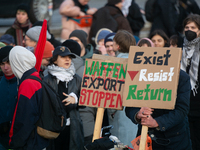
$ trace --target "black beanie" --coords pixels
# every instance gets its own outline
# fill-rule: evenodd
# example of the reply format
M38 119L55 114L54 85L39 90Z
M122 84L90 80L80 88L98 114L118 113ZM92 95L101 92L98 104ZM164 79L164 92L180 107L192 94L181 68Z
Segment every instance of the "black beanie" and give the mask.
M80 39L80 40L83 44L85 48L87 44L87 36L88 36L86 32L82 30L74 30L74 32L73 30L69 36L69 38L74 37L78 37L76 38Z
M121 0L108 0L108 3L106 4L113 5L117 4L123 1Z
M23 3L19 4L16 10L16 15L18 10L22 10L26 12L28 15L29 18L29 6L27 4Z
M10 50L14 47L12 46L5 46L1 48L0 51L0 63L1 63L5 62L9 60L9 54Z
M64 46L68 48L71 52L72 53L76 54L76 55L80 56L81 52L81 48L79 44L77 44L79 43L73 40L70 39L65 41L62 43L62 46Z

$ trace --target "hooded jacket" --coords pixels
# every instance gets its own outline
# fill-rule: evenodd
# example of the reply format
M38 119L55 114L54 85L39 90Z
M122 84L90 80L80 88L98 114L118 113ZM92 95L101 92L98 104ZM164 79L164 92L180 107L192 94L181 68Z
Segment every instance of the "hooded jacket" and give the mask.
M85 52L86 51L84 56L80 57L85 61L86 58L92 58L93 54L93 46L91 44L87 44L85 48Z
M76 70L76 74L77 74L82 78L83 77L84 67L84 61L81 57L77 56L79 55L73 54L76 55L76 58L72 59L72 61L74 64L74 66Z
M10 147L15 149L32 150L41 150L44 148L48 145L49 140L43 138L37 134L37 128L36 124L39 118L41 113L42 99L42 88L41 84L37 81L32 79L27 79L30 75L35 76L39 78L39 74L34 67L36 62L36 59L33 53L32 53L23 47L19 46L15 46L17 47L12 48L9 55L10 64L13 72L20 80L18 92L17 104L16 105L13 117L9 134L9 143Z

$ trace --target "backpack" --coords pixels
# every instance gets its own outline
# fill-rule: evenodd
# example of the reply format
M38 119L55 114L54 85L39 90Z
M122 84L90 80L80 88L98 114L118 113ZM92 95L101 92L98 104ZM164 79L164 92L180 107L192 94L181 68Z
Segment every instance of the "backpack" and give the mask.
M35 76L30 76L26 79L33 79L41 83L42 85L42 110L41 115L37 123L36 122L37 128L37 133L42 137L48 139L53 139L57 138L62 130L64 130L64 129L66 125L66 113L63 105L57 93L46 81L42 80Z
M154 10L154 6L156 2L156 0L147 0L145 4L145 16L147 21L152 22L153 22L154 16L153 12Z
M95 37L98 31L103 28L107 28L113 31L114 32L116 32L118 28L118 25L116 20L115 20L118 16L122 16L119 14L118 14L114 16L112 16L107 8L103 7L99 9L93 16L92 23L90 31L89 40L90 40Z

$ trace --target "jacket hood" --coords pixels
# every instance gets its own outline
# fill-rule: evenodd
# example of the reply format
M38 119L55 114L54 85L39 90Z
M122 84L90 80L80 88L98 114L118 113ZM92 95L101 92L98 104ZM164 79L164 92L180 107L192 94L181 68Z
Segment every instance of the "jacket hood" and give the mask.
M25 48L21 46L16 46L12 48L10 52L9 57L11 68L14 74L17 78L21 79L21 78L24 73L25 72L30 69L34 67L35 67L36 62L36 58L33 53L28 50Z
M80 57L84 60L87 58L92 58L93 54L93 46L91 44L87 44L89 45L86 45L85 51L86 51L84 56Z
M77 70L81 67L84 66L84 60L79 56L75 54L76 56L76 58L72 59L72 61L74 64L75 69ZM76 72L77 72L77 71L76 70Z

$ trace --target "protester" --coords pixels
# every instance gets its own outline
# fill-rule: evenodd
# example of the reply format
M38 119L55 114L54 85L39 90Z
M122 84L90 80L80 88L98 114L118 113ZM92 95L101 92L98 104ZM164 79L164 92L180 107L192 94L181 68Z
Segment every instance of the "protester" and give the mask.
M126 116L125 113L125 109L124 107L123 111L110 109L107 109L108 113L109 123L111 126L112 124L114 128L110 130L112 135L116 136L123 144L127 145L131 145L131 142L136 136L137 127L134 125L132 123ZM114 37L113 42L114 51L118 51L119 55L118 53L117 57L124 58L128 58L130 45L131 46L135 46L136 44L135 40L132 34L125 30L119 30Z
M5 46L6 46L4 43L0 42L0 49ZM3 73L0 67L0 81L3 75Z
M59 10L61 15L62 15L62 29L61 36L62 40L64 40L68 39L71 32L78 29L79 30L83 30L88 34L90 29L90 25L88 26L83 24L81 20L82 19L84 23L84 18L77 18L78 17L84 17L87 15L93 15L96 11L98 9L94 8L89 8L88 2L90 1L88 0L65 0L60 6ZM92 16L88 17L91 19L92 19ZM88 19L86 22L87 23L89 23Z
M179 11L178 20L175 28L176 30L177 31L182 34L184 28L183 26L183 22L186 17L190 14L192 13L195 14L199 14L200 16L200 9L196 1L194 0L180 0L178 1L179 3L178 9Z
M100 29L97 33L95 37L95 43L96 47L94 53L98 54L102 54L103 55L107 54L106 49L104 44L104 40L106 36L110 33L112 33L112 31L111 30L106 28L101 28L103 29Z
M178 47L178 42L179 38L178 35L172 35L169 40L170 46L171 47L176 47L174 48Z
M98 10L93 16L93 20L91 28L89 35L88 41L94 46L95 45L93 40L99 30L103 28L107 28L113 31L114 32L118 32L116 31L123 29L121 30L126 30L132 33L132 31L128 21L123 14L121 10L122 10L123 2L125 0L107 0L107 4L103 7L99 9ZM107 13L108 11L108 15Z
M23 41L26 47L29 51L34 52L35 48L36 50L37 43L39 39L40 34L42 27L40 26L35 26L31 28L30 28L26 33L25 37ZM51 36L48 32L47 30L47 39L50 39L51 37Z
M14 75L11 68L9 61L9 54L10 50L14 47L10 46L6 46L0 49L0 67L3 73L3 76L0 82L0 93L1 97L0 102L0 124L2 129L2 125L5 126L9 124L12 120L12 119L14 112L17 99L17 79ZM0 143L0 149L2 150L6 150L6 148L4 148Z
M93 54L93 46L91 44L87 44L87 38L88 36L86 32L82 30L75 30L69 35L69 39L76 40L74 41L78 42L81 48L81 53L80 55L83 60L85 60L87 58L92 58Z
M176 101L175 108L174 110L158 109L153 109L146 107L138 108L130 107L126 107L126 114L134 124L138 124L138 131L137 135L138 137L141 133L141 129L142 125L144 125L148 127L148 131L149 135L152 139L152 149L155 150L173 149L180 150L191 150L191 143L189 131L188 117L187 117L189 110L190 91L190 87L189 76L182 70L180 70L179 81L177 92L177 96Z
M41 65L40 71L40 75L43 76L47 75L47 71L44 70L47 69L48 64L49 66L49 61L52 56L53 50L55 49L53 45L48 41L46 41L43 55Z
M4 43L6 45L15 46L15 41L13 36L8 34L4 34L6 35L2 35L0 38L0 42Z
M132 30L133 34L139 37L140 30L142 29L145 23L141 12L139 7L137 3L136 4L134 0L132 0L131 4L129 8L129 12L127 16L127 19L129 23Z
M174 1L168 0L157 0L154 2L153 9L153 16L152 21L153 19L152 26L150 32L150 34L156 30L159 29L159 30L163 30L168 37L169 35L169 37L175 34L176 34L175 26L176 26L178 19L179 10L178 9L178 0L172 0ZM150 7L149 7L150 10L152 8ZM146 7L148 8L148 6Z
M199 59L200 55L200 15L194 14L192 14L185 19L183 23L184 27L185 36L183 46L183 51L181 63L181 69L183 69L190 77L191 88L190 107L189 115L190 134L192 142L192 149L195 150L199 150L200 148L200 136L199 138L200 129L199 125L200 119L200 104L199 100L200 96L200 90L199 86L200 76L199 63L200 63Z
M137 46L142 47L154 47L154 43L148 38L143 38L139 40L137 44Z
M16 14L16 18L14 23L13 23L12 27L8 29L5 33L5 34L9 34L13 36L15 40L15 45L25 46L23 42L24 36L28 29L31 28L32 25L29 19L29 9L27 5L23 3L21 4L17 7Z
M113 39L116 33L111 33L107 35L104 40L104 44L107 52L107 55L111 56L115 56L115 52L113 48Z
M82 150L84 145L84 143L83 128L78 109L78 102L80 94L81 82L81 78L76 74L74 64L72 63L72 59L77 57L66 47L64 46L58 46L53 52L53 56L50 61L50 63L48 67L48 70L49 74L48 75L44 77L44 80L48 82L57 92L65 107L65 108L67 115L67 120L66 127L54 141L55 147L52 149L59 150Z
M93 135L95 122L96 112L97 109L93 107L80 107L79 110L80 116L82 120L83 124L84 138L84 145L86 145L92 142ZM71 60L74 64L75 70L76 68L76 72L82 79L83 75L85 63L84 60L80 57L81 51L80 45L75 41L73 40L66 40L66 41L62 43L62 46L69 48L69 50L77 57Z
M118 53L116 56L122 58L128 58L130 46L135 46L136 44L135 38L134 38L132 34L125 30L119 30L114 37L113 41L113 45L114 51Z
M47 39L54 47L61 46L61 42L56 39L55 39L54 35L50 32L49 26L47 23L47 30L50 35L50 39ZM36 26L41 26L42 28L43 22L44 21L38 21L34 23L33 26L33 27Z
M169 45L169 39L167 35L166 35L164 31L160 30L156 30L150 34L149 39L152 39L150 40L154 43L155 47L168 47Z
M35 150L41 150L47 146L49 142L49 140L45 139L38 135L37 131L37 127L36 124L39 118L41 113L42 99L42 86L38 81L31 79L26 79L30 76L35 76L39 78L40 78L39 74L34 67L36 63L36 59L33 53L32 53L25 48L21 46L15 46L15 47L11 49L9 56L10 65L12 70L14 74L20 81L18 91L18 95L17 102L14 113L10 130L9 137L9 141L10 147L13 147L18 149Z

